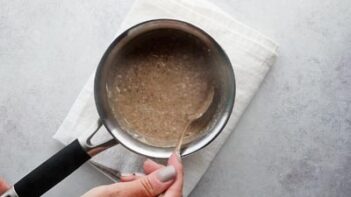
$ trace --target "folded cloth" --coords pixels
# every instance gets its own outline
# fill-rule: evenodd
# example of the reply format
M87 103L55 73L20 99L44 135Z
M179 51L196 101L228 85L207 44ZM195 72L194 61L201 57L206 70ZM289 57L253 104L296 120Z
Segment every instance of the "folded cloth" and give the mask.
M128 28L138 23L148 20L160 18L168 18L182 20L195 25L206 31L209 34L219 43L226 52L229 57L234 69L236 80L236 98L233 112L226 126L220 135L209 145L200 151L188 157L184 158L185 173L184 196L188 196L207 169L222 145L234 129L237 122L260 85L270 67L275 62L277 46L274 42L258 32L232 18L230 15L224 12L211 3L203 0L194 0L190 1L184 0L136 0L117 33L118 35ZM54 138L65 144L69 143L79 136L87 133L91 133L96 127L96 123L99 117L96 110L93 93L93 89L94 73L93 73L70 110L67 116L55 135ZM92 165L96 164L97 169L104 170L113 169L125 172L133 172L142 171L141 167L145 157L136 154L121 146L117 146L109 149L92 158ZM104 128L101 128L97 135L98 140L104 138L112 138ZM117 178L109 176L113 179Z

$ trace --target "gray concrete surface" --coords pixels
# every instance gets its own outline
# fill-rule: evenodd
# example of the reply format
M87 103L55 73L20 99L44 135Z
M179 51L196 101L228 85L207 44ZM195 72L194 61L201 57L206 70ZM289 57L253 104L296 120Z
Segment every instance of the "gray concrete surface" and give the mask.
M240 196L265 196L269 197L288 196L333 196L346 197L351 195L351 27L351 0L311 0L307 1L257 0L217 0L218 5L241 21L257 29L280 43L279 57L236 129L215 159L210 168L192 194L191 197ZM13 0L9 1L0 0L0 175L12 184L60 148L59 144L51 138L70 108L89 75L94 69L105 49L114 37L115 33L133 1L121 1L115 0L93 1L80 0L76 1L63 0L47 1L42 0L22 1ZM86 164L44 196L78 196L93 186L110 183L107 179Z

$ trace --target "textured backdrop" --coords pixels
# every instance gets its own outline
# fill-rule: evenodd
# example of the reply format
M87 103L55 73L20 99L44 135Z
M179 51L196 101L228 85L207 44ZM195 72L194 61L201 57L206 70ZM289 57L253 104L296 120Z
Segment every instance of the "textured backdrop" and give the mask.
M279 43L279 57L236 129L218 155L207 173L193 193L191 197L210 196L268 196L349 196L351 192L351 25L351 0L311 0L307 1L257 0L217 0L217 5L244 23L267 35ZM119 26L133 1L106 0L102 1L82 0L74 1L64 0L44 1L34 0L30 1L0 0L0 175L12 184L61 147L52 137L94 68L92 62L98 63L103 52L114 37L114 32ZM77 196L95 185L110 183L107 179L87 165L77 171L44 196Z

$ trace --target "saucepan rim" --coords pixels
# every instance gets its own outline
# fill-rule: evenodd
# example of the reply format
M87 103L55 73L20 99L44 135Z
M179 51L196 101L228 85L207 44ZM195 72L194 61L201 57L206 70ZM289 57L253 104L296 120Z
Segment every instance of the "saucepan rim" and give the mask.
M234 104L236 89L235 77L233 68L227 55L220 45L208 34L203 30L189 23L183 21L172 19L155 19L151 20L145 21L131 27L118 36L109 46L101 59L96 71L94 85L94 94L96 107L101 120L107 130L118 142L131 151L144 156L155 158L168 158L173 151L174 148L170 147L158 147L149 145L136 139L122 129L114 119L107 101L106 84L103 80L104 76L102 75L106 74L105 66L112 51L125 39L134 34L138 34L137 31L144 33L150 30L154 30L162 28L173 28L186 31L187 28L198 35L203 36L210 41L219 52L221 57L227 65L229 70L228 74L230 86L228 90L228 97L225 104L225 108L215 126L209 133L189 143L182 151L182 156L185 156L195 152L203 148L212 142L222 131L230 117ZM147 29L144 32L143 29Z

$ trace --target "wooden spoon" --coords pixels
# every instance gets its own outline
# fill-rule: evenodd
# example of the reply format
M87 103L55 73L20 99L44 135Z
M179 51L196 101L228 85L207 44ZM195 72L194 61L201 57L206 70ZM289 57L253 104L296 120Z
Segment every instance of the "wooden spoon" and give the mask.
M195 113L188 115L187 120L188 118L188 122L184 129L179 137L177 144L175 148L175 152L179 155L182 147L184 138L186 131L194 125L193 123L196 122L205 116L203 116L208 110L210 106L213 101L214 94L214 90L213 86L211 86L207 96L203 103L200 107Z

